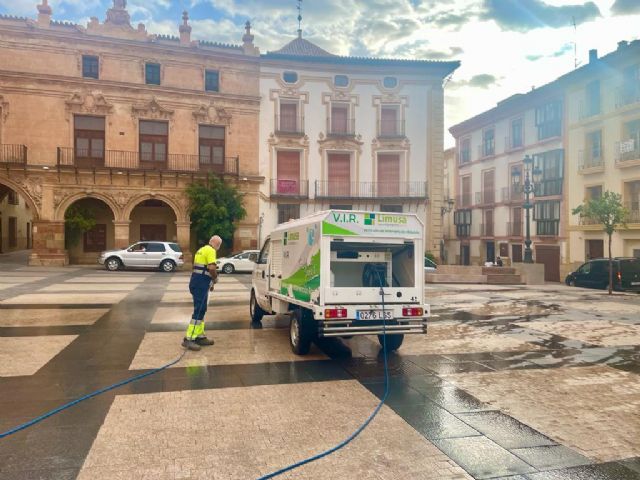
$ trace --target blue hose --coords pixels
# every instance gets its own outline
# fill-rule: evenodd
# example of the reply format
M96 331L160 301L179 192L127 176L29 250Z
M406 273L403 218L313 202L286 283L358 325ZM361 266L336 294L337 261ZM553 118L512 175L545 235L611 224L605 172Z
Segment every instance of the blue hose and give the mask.
M29 421L0 434L0 440L18 432L34 425L81 402L97 396L101 394L141 379L159 372L168 368L180 362L186 353L186 349L177 359L163 366L129 378L106 387L100 389L76 399L52 410Z
M386 343L386 322L384 313L385 307L384 293L382 280L380 277L380 292L382 299L383 315L383 349L384 365L385 387L383 397L375 409L360 427L347 438L335 446L323 452L295 463L263 476L257 480L265 480L273 478L282 474L300 467L304 465L318 460L330 455L343 448L356 438L371 422L377 415L388 397L389 391L389 382L387 356ZM377 276L381 277L379 271Z

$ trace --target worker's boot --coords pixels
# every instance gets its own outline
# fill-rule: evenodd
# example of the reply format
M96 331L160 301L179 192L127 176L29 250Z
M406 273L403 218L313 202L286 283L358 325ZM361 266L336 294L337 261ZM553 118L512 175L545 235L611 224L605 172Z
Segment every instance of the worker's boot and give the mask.
M195 351L199 351L201 350L201 346L195 341L184 338L182 344L183 347L189 350Z
M210 346L214 345L214 341L205 337L200 337L195 340L196 344L202 347L205 346Z

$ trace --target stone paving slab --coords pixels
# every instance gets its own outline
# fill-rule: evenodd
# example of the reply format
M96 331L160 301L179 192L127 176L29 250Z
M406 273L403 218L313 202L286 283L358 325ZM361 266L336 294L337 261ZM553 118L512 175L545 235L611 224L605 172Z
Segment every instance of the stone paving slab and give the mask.
M519 324L518 326L582 341L589 344L608 347L609 346L617 346L640 345L640 325L632 325L608 320L596 321L565 321L561 322L535 321Z
M78 480L130 478L172 479L176 478L245 480L253 479L335 445L355 430L377 405L378 399L355 381L326 382L120 396L116 398L81 470ZM307 465L283 477L288 479L351 480L431 479L435 480L470 479L469 475L385 406L369 427L349 446L329 457ZM187 422L184 418L197 414L198 422ZM320 412L332 412L329 417Z
M230 300L245 301L248 306L249 299L249 290L243 290L242 292L234 291L213 291L212 296L209 305L214 305L216 300ZM177 291L167 291L163 296L161 302L164 303L182 303L186 302L192 304L193 298L188 290L179 292Z
M587 311L591 313L613 314L617 316L620 315L635 315L636 320L640 321L640 308L636 302L633 302L633 298L626 297L628 298L620 298L617 302L598 300L600 301L582 302L565 302L564 307Z
M536 350L541 348L518 338L463 324L445 325L430 325L427 335L406 335L399 351L400 355L419 355L434 354L512 351L527 351Z
M109 311L106 309L94 309L90 308L84 309L33 309L4 309L0 310L0 327L49 327L79 325L92 325L102 316Z
M55 356L78 337L75 335L59 335L55 336L25 337L0 337L0 377L33 375ZM32 347L37 344L37 348Z
M151 324L168 324L183 323L185 330L193 312L193 306L181 306L179 307L160 307L155 311ZM231 318L246 317L246 322L248 327L250 320L248 306L244 305L238 307L230 306L216 306L214 301L213 305L209 306L205 318L206 323L212 323L228 321Z
M5 274L0 275L0 284L20 285L36 281L38 281L48 278L45 276L23 276L25 275L18 276L14 275L14 272L10 272Z
M250 364L320 360L328 358L314 346L308 355L302 356L295 355L291 350L288 337L288 330L282 329L248 329L246 330L207 330L207 336L215 341L215 346L204 348L198 352L188 352L183 361L172 368L176 368L193 366ZM131 364L129 369L144 369L155 368L170 362L179 356L183 350L180 345L183 337L183 332L149 332L145 335Z
M131 291L138 287L139 283L113 283L85 283L71 284L65 283L52 285L39 289L38 292L49 293L49 292L62 293L92 291L101 291L105 292L118 291Z
M75 293L47 293L25 294L16 296L0 302L4 304L23 304L27 305L38 304L48 305L55 304L114 304L120 302L127 294L127 292L119 293Z
M231 291L242 292L250 290L250 285L245 285L238 283L219 283L215 285L215 292L222 292ZM177 283L169 284L166 289L167 292L189 292L188 282L183 283Z
M599 461L619 460L640 455L640 376L604 366L533 370L523 370L483 373L470 373L446 375L447 379L476 397L570 448L591 459Z

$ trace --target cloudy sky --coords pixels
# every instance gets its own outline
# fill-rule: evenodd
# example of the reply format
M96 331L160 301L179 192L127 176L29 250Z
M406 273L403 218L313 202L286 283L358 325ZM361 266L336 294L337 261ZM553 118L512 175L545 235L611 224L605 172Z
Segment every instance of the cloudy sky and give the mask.
M457 0L303 0L303 28L305 37L333 53L344 55L371 56L444 60L455 59L463 62L447 85L446 128L493 106L501 99L546 83L574 68L574 41L577 45L577 63L586 62L589 49L596 48L601 55L615 49L618 41L640 38L640 0ZM182 9L190 11L194 38L240 44L242 26L248 18L252 21L257 44L263 52L276 49L294 37L297 26L296 0L128 0L128 7L134 22L146 22L149 32L178 35L177 27ZM54 11L54 18L85 24L92 15L102 19L112 0L48 0ZM0 13L35 17L37 0L0 0ZM449 147L453 142L447 133L446 143Z

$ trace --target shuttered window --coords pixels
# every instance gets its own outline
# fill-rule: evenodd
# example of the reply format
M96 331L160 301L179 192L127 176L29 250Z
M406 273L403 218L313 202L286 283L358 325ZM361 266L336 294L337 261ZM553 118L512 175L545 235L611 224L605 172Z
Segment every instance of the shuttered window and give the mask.
M391 197L398 196L400 192L400 158L398 154L382 154L378 156L378 169L377 173L378 185L378 196Z
M300 194L300 152L296 151L277 151L277 193L282 194Z
M328 193L332 196L351 196L350 179L351 170L350 165L350 154L330 154L328 158Z

